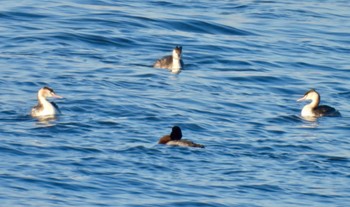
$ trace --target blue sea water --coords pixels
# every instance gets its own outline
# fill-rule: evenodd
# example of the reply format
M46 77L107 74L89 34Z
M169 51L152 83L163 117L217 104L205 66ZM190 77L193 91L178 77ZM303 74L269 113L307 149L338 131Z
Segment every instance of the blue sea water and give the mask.
M0 194L1 206L181 206L249 207L312 206L319 207L348 206L350 202L350 83L349 79L350 63L350 4L347 0L265 1L254 0L220 1L198 0L161 1L69 0L18 1L2 0L0 10ZM31 118L28 113L36 103L36 93L42 86L50 86L65 99L55 100L63 113L57 119L44 122ZM322 103L335 107L342 113L342 117L325 117L312 122L299 117L304 103L296 102L309 88L316 88L322 96ZM166 70L152 68L153 61L169 53L177 45L182 45L185 68L180 74L173 74ZM158 139L171 131L173 124L182 127L184 137L205 145L205 149L161 146L157 144Z

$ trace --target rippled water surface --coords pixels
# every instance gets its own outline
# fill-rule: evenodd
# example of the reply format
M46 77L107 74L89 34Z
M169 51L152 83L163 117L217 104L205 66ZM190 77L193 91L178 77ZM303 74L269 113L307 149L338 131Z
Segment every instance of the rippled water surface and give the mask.
M350 3L344 0L302 1L260 1L256 0L222 1L150 1L78 0L64 1L50 0L36 1L32 0L22 1L2 0L0 10L0 183L1 206L211 206L227 207L232 206L248 207L313 206L317 207L346 206L350 204L350 109L349 55L350 51ZM299 115L304 103L296 102L309 88L316 88L322 96L322 103L336 107L342 114L342 118L327 117L312 121L303 120ZM30 108L36 104L36 92L47 84L65 99L55 100L63 113L56 119L43 122L29 117ZM173 74L166 70L152 68L153 61L169 53L177 45L182 45L185 68L180 74ZM184 137L205 145L204 149L162 146L157 144L158 139L171 131L173 124L182 127Z

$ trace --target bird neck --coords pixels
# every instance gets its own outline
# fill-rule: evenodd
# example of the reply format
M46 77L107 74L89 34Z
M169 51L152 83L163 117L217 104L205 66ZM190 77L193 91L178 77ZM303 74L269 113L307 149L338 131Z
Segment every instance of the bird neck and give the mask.
M181 59L177 58L174 58L173 56L172 71L174 73L175 73L181 70L182 66L181 65Z
M315 96L312 100L310 104L308 104L310 108L314 109L317 108L320 102L320 96L318 95L319 96Z
M316 116L314 112L314 108L315 110L318 106L320 102L320 98L319 96L315 96L312 100L311 103L308 104L304 106L302 110L301 115L305 117L312 117Z
M51 105L51 103L44 97L40 95L38 95L38 104L44 107L49 105L50 107Z

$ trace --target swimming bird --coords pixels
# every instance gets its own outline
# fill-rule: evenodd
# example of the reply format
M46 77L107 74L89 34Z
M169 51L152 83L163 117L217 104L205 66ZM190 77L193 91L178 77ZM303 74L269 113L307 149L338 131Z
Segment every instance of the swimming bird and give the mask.
M307 91L303 97L297 100L298 101L311 100L311 103L308 104L304 106L301 112L301 116L306 117L313 117L332 116L341 116L340 112L335 109L335 108L325 105L319 105L321 99L319 93L314 89L310 89L312 90Z
M159 144L163 144L175 146L179 146L194 147L204 148L206 146L199 144L197 144L189 140L183 139L182 138L182 132L180 127L176 126L174 126L170 135L166 135L161 138L160 139L158 143Z
M179 73L184 66L184 64L181 58L182 54L182 48L181 46L177 46L173 49L172 54L172 55L162 57L162 58L157 60L154 64L153 67L158 68L163 68L171 70L172 73Z
M56 94L53 89L50 88L45 86L39 90L37 96L38 100L38 104L32 108L31 113L32 116L35 117L50 116L54 116L57 112L60 113L60 111L57 105L53 102L49 102L46 98L52 97L55 98L63 98L60 96L56 95Z

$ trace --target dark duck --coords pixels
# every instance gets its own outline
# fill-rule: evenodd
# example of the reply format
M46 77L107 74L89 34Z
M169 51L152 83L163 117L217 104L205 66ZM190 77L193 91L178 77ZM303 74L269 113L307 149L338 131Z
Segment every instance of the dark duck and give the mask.
M160 139L158 143L161 144L171 145L174 146L178 146L193 147L204 148L204 145L198 144L191 141L190 140L182 139L182 132L180 127L176 126L174 126L170 135L166 135L161 138Z

